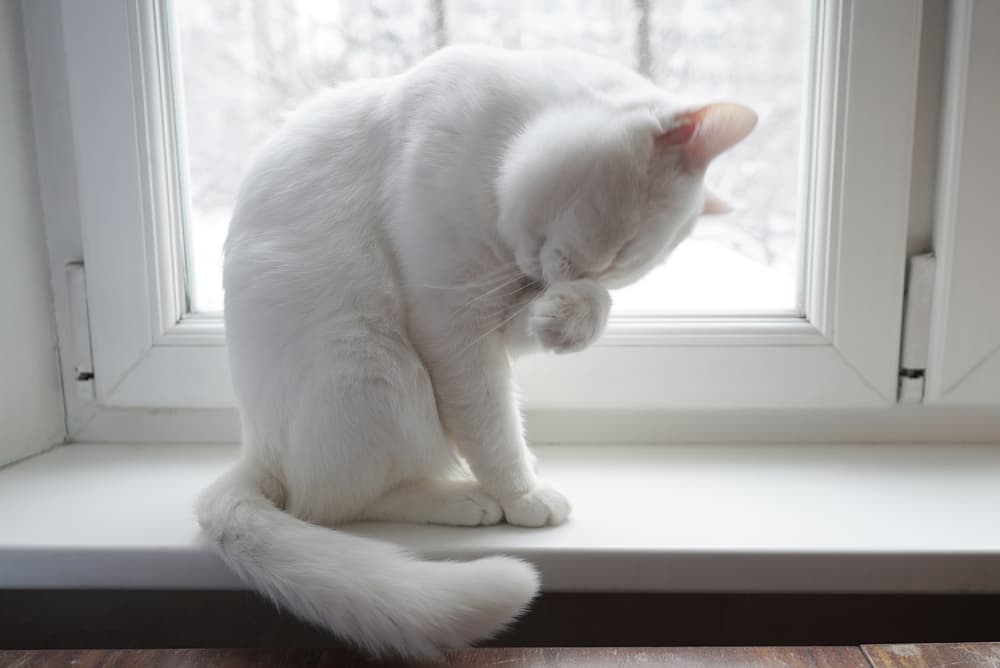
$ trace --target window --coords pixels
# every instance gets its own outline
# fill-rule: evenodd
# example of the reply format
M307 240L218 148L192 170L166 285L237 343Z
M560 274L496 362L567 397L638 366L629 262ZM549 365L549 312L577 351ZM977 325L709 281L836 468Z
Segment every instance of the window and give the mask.
M339 63L336 77L396 70L444 40L474 39L534 46L562 36L667 77L711 58L679 34L675 52L657 47L667 26L703 26L706 10L730 17L718 24L727 42L733 22L775 21L752 29L774 32L765 54L784 53L781 102L756 101L765 120L780 107L790 123L767 167L753 164L758 155L735 156L712 173L720 189L743 203L739 217L702 224L695 242L723 249L715 257L729 268L718 299L692 303L639 289L620 299L617 314L602 342L577 356L534 356L519 362L518 377L528 410L888 408L897 402L911 162L920 32L921 3L820 0L789 10L784 3L560 0L546 3L504 3L503 15L492 0L417 3L285 2L68 2L25 12L42 59L32 64L32 75L58 104L44 107L54 130L38 135L51 154L70 150L63 163L39 155L50 164L47 226L65 261L85 260L95 397L67 382L71 424L92 420L87 437L104 438L122 425L232 405L218 304L217 249L229 200L223 189L209 197L206 149L218 123L190 110L214 104L190 77L218 77L222 55L206 51L205 26L234 31L233 49L248 49L258 37L276 51L288 46L277 37L247 36L259 22L252 13L296 10L296 30L345 35L368 50L358 63L333 39L325 41L314 62ZM943 205L941 239L951 239L935 280L939 294L928 371L950 375L929 382L929 397L942 401L995 401L996 385L975 380L995 372L1000 335L994 306L966 300L972 277L956 270L958 258L975 256L984 267L994 228L984 228L985 188L956 174L974 172L989 147L968 134L981 117L965 107L967 93L956 81L982 82L988 57L952 56L949 129L958 140L942 166L954 215ZM252 106L252 121L227 118L240 143L253 143L265 125L253 125L279 105L265 99ZM744 270L774 279L774 293L743 297L724 287ZM737 97L755 104L754 88L727 90L724 76L693 95ZM970 3L960 3L956 16L968 16L953 50L959 55L975 27ZM781 241L772 259L748 229L771 229ZM379 7L406 15L391 21L406 46L395 48ZM771 192L740 170L758 170L781 181ZM973 348L965 344L977 316L984 324ZM690 272L682 252L664 272ZM990 109L989 91L967 100ZM256 96L241 84L225 94ZM253 60L241 50L230 65ZM993 5L978 3L974 12L985 15ZM679 12L678 22L664 20L665 12ZM984 198L971 209L971 190ZM238 17L215 21L231 9ZM358 7L349 24L343 13ZM315 42L296 39L296 49Z
M668 263L638 284L615 295L616 316L652 314L802 313L797 287L801 273L800 182L806 74L813 3L781 0L654 2L575 0L545 3L502 0L408 2L392 1L259 0L255 2L175 0L164 7L173 35L167 55L180 71L180 142L187 156L185 236L188 258L187 291L192 314L215 314L222 311L221 251L239 179L252 150L273 131L287 111L321 87L356 78L397 74L446 42L475 42L514 48L573 46L637 68L680 99L694 101L739 100L760 111L762 121L747 141L712 167L715 187L737 203L738 210L727 217L701 220L692 240L680 247Z

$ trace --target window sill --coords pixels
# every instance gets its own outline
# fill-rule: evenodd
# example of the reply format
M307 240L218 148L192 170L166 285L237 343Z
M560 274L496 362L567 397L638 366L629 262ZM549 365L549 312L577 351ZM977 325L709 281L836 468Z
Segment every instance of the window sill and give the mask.
M565 526L536 530L502 526L476 529L378 524L351 525L350 532L392 541L432 558L466 558L501 553L520 556L539 566L548 591L956 593L1000 592L1000 534L997 517L1000 501L1000 445L850 445L588 446L538 447L542 472L574 501L574 514ZM234 446L76 444L62 447L0 471L0 588L235 589L243 586L214 553L200 545L192 508L196 493L216 477L237 452Z

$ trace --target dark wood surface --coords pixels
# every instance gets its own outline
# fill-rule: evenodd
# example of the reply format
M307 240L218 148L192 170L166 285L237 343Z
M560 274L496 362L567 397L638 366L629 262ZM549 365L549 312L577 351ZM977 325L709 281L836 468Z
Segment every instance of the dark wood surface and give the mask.
M932 668L945 667L954 668L986 666L993 668L1000 666L1000 643L969 643L965 644L911 644L867 645L861 647L870 664L875 668Z
M499 647L728 647L759 646L852 646L920 641L925 643L988 642L1000 641L1000 595L899 595L631 594L544 593L519 622L487 645ZM0 649L184 649L230 647L269 649L321 648L332 649L344 647L338 639L296 619L246 591L191 591L0 590Z
M1000 644L913 644L816 647L607 648L477 648L452 653L442 663L428 664L456 668L482 668L500 666L507 668L653 666L693 668L765 667L778 666L785 668L927 668L945 666L951 668L1000 667ZM417 665L394 661L370 661L343 650L177 649L143 650L0 650L0 665L4 668L215 668L267 668L289 666L308 666L320 668L339 666L398 666Z

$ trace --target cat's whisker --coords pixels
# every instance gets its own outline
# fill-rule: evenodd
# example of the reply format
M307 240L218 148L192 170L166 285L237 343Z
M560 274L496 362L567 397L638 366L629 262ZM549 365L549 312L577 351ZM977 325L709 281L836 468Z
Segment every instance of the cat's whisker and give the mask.
M512 313L497 324L477 337L458 351L457 355L461 355L491 334L495 332L521 314L532 303L529 301L523 304Z
M485 283L515 274L521 273L519 267L515 261L509 261L494 268L489 271L477 281L469 281L473 284L478 283Z
M498 300L511 297L529 289L539 287L540 285L536 280L530 280L512 290L499 294L493 295L494 299ZM466 305L467 307L489 295L485 294L468 301Z
M416 284L417 287L442 290L451 290L455 291L466 290L483 287L490 287L498 282L502 282L510 278L510 274L503 274L488 279L477 281L472 281L465 283L446 285Z
M505 282L513 277L521 275L516 263L511 262L489 272L486 276L478 280L458 284L446 285L416 284L416 287L431 289L450 290L465 290L480 287L490 287L494 285L498 282Z
M518 281L523 280L524 276L519 273L515 275L495 286L486 292L472 298L464 304L466 307L470 306L474 303L492 295L498 291L509 286ZM506 293L501 295L496 296L497 298L505 296L513 293Z

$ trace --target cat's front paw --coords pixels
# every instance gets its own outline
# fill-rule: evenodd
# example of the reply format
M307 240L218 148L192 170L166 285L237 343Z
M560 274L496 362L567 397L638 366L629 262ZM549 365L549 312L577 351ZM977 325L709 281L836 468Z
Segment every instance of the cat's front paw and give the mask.
M527 493L508 501L501 501L506 521L510 524L529 527L538 527L548 525L556 525L564 523L571 511L571 506L565 497L553 488L544 483L540 483Z
M529 306L528 333L539 340L543 348L559 353L581 350L597 340L605 328L611 305L611 298L607 290L595 281L584 279L553 284Z

